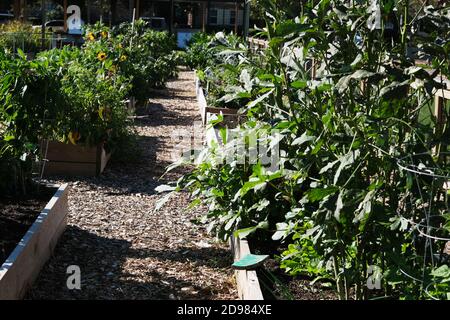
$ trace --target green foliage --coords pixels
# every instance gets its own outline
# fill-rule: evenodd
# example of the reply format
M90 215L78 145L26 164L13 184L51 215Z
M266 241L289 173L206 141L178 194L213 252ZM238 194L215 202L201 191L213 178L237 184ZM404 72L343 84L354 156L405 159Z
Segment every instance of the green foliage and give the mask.
M208 104L217 107L224 107L237 109L249 102L251 95L251 91L255 84L252 80L253 73L258 69L251 66L256 65L258 61L253 60L254 57L249 54L249 49L242 39L233 34L226 35L222 31L214 35L208 35L200 33L194 35L187 50L188 61L197 69L197 74L203 87L204 87Z
M28 61L21 50L18 57L11 54L0 53L0 166L1 176L0 189L7 194L18 192L26 192L26 188L30 179L31 160L37 148L38 137L37 133L46 133L51 131L51 126L46 120L49 112L56 110L60 102L57 82L50 70L35 62ZM47 94L54 98L47 100Z
M48 39L46 37L43 44L42 39L41 29L35 29L29 24L23 23L19 21L12 21L5 24L0 24L0 48L5 49L12 52L17 52L18 48L19 49L26 53L32 53L34 54L40 51L42 46L48 47L49 43Z
M122 135L127 134L128 116L124 101L129 91L129 81L122 75L114 71L114 63L119 63L120 55L114 60L110 55L104 60L99 59L98 55L88 50L81 50L74 48L66 48L62 50L53 50L40 54L36 61L52 71L58 80L59 89L56 95L62 101L56 112L50 114L49 118L55 128L53 132L47 134L47 136L64 142L81 143L92 145L105 142L109 148L114 148L115 141Z
M134 25L130 23L124 23L110 30L102 24L97 24L87 29L85 49L94 53L102 50L109 55L118 51L121 64L115 64L120 67L120 71L126 78L131 79L132 87L130 94L140 101L145 102L152 95L149 89L164 87L166 82L177 75L177 67L179 60L175 51L176 47L175 37L166 32L151 30L143 20L137 20Z
M435 88L443 86L434 77L439 74L449 77L449 20L442 12L429 8L420 11L416 17L403 17L397 40L385 30L369 27L372 14L365 2L307 1L300 16L290 20L271 0L260 1L266 12L266 29L260 33L269 40L269 49L248 66L244 66L252 84L233 97L226 98L230 102L245 96L251 100L241 107L247 111L248 121L239 128L220 131L224 144L213 143L201 153L194 171L179 180L177 189L187 189L208 205L209 211L205 218L210 224L210 229L223 239L232 234L243 237L257 235L283 242L288 248L281 256L281 265L292 274L304 274L333 278L336 291L341 299L361 299L373 297L381 292L368 290L366 285L371 266L378 266L383 277L382 296L394 298L448 298L448 276L443 253L445 243L441 241L427 242L425 237L417 237L416 223L423 223L423 210L432 202L434 215L445 221L448 210L448 194L442 190L445 179L431 179L424 175L415 175L398 167L399 160L415 156L412 164L443 169L447 175L450 171L445 157L432 157L434 150L446 150L449 136L448 126L436 126L436 117L426 124L419 121L422 108L429 108ZM263 165L260 153L258 162L236 161L236 143L254 135L259 141L268 140L270 146L279 145L280 157L274 169ZM408 12L407 3L386 1L381 9L388 17L397 12ZM414 49L421 58L427 58L435 72L431 74L415 64ZM416 23L440 25L431 34L417 32ZM426 244L440 256L439 260L426 258ZM440 231L439 237L448 238L449 232ZM223 82L234 84L235 79L227 78ZM440 221L434 227L444 230ZM245 159L245 152L237 152L240 157ZM209 78L206 70L201 76Z
M133 28L128 24L121 25L116 31L99 24L87 28L86 41L82 48L68 47L41 52L31 61L19 48L16 54L0 51L0 192L10 194L25 193L31 181L32 164L38 154L38 146L41 139L51 139L73 144L96 145L103 142L108 150L113 151L118 144L131 140L126 138L130 133L126 98L133 94L143 101L149 97L150 88L163 86L170 77L176 76L177 55L173 51L175 44L173 37L163 32L156 32L145 28L145 23L139 20Z
M200 70L205 68L213 64L215 53L216 53L215 48L211 43L213 42L215 36L205 33L199 32L194 34L190 40L186 49L185 63L189 68L194 69Z

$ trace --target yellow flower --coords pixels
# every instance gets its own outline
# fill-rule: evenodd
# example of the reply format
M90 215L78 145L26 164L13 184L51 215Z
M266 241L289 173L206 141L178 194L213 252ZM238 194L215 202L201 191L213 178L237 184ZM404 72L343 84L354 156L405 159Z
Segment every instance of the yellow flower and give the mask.
M68 136L69 141L74 145L76 145L78 140L80 140L81 136L79 133L80 132L74 131L76 132L71 131Z
M102 31L101 34L102 38L107 38L108 36L108 32L104 31Z
M90 41L94 41L95 39L95 37L93 33L91 32L89 32L87 37Z
M123 47L122 44L119 44L118 47L120 49L124 48Z
M97 56L97 58L101 61L102 61L106 60L107 56L106 53L102 52L99 52Z
M127 60L127 56L126 55L122 55L120 58L120 61L123 62Z

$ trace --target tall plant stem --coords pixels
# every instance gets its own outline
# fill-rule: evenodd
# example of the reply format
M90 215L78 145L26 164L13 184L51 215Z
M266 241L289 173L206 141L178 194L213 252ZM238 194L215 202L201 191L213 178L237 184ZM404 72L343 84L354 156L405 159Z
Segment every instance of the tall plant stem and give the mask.
M403 19L402 34L402 41L401 39L402 50L406 58L407 56L407 28L409 24L408 22L409 16L409 0L404 0L404 11L403 15L404 15Z

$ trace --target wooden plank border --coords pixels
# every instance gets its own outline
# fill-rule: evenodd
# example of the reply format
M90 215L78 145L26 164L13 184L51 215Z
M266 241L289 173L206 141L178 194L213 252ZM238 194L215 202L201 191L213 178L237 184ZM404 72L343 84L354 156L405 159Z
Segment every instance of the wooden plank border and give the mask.
M112 154L106 152L103 143L93 147L89 147L81 145L74 145L53 141L42 140L40 145L43 162L43 177L59 175L64 176L98 176L103 172Z
M195 76L196 96L199 110L202 120L202 124L205 125L207 124L210 114L214 114L218 115L221 114L225 116L240 117L239 110L236 109L212 107L208 106L205 95L204 89L201 87L200 82L197 76Z
M68 184L62 184L59 188L13 251L0 268L0 300L15 300L22 299L26 293L38 276L42 268L51 255L60 237L67 226L68 204Z
M446 118L445 120L445 113L444 111L446 103L446 100L450 100L450 90L444 89L436 89L434 95L435 95L434 100L434 116L436 117L437 123L437 130L441 130L447 120Z
M198 90L197 98L198 104L199 109L202 120L202 124L205 125L207 121L207 104L203 89L202 87L199 87Z
M235 273L239 298L242 300L264 300L259 280L258 279L257 272L254 270L236 270ZM234 261L238 261L243 257L251 253L248 242L247 240L240 239L237 237L232 236L230 239L230 244L233 255Z
M253 52L256 53L260 51L266 50L269 46L269 42L267 40L259 39L253 37L249 37L248 40L249 49Z

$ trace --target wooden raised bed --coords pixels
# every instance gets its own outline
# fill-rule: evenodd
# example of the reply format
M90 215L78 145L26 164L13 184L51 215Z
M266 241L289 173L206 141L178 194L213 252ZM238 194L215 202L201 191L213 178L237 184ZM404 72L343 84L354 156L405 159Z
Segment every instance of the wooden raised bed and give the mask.
M235 273L238 291L239 298L242 300L264 300L264 299L258 278L256 270L236 270ZM243 257L251 253L247 240L243 240L233 236L230 239L230 244L234 259L235 262L239 260Z
M225 122L229 125L235 126L239 121L240 116L237 109L225 108L209 107L206 100L203 88L200 86L198 78L196 78L196 92L198 105L201 116L203 125L206 125L209 121L212 115L218 115L223 114Z
M41 152L44 160L42 170L43 176L52 176L56 175L73 176L96 176L101 174L104 170L112 154L106 152L103 143L95 147L89 147L81 145L77 145L67 144L55 141L51 141L43 140L41 143Z
M37 277L42 268L51 255L57 243L67 224L68 204L68 185L64 184L59 187L54 195L32 225L14 250L0 268L0 300L15 300L23 298Z
M251 37L249 37L248 40L249 47L251 51L256 53L267 49L269 45L269 42L266 40L259 39Z

